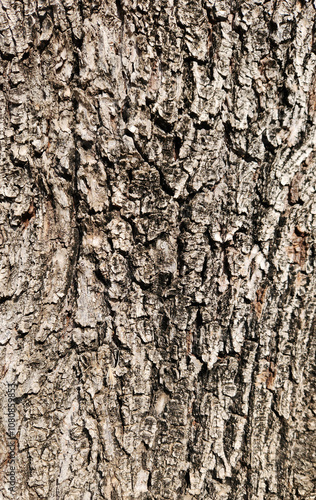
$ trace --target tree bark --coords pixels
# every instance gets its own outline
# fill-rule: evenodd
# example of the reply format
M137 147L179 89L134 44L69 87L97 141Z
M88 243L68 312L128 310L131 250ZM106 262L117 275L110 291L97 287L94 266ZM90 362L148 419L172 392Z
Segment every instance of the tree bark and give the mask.
M10 394L7 384L15 384L15 498L26 500L45 499L86 500L315 499L315 284L316 186L315 153L316 77L315 2L290 0L90 0L3 0L0 6L1 276L0 300L1 316L1 499L11 498L8 468L12 460L8 431Z

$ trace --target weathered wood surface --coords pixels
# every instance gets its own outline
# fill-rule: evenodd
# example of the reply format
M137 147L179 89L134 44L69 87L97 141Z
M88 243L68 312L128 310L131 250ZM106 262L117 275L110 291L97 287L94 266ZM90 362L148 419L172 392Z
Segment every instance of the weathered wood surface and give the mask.
M11 498L7 491L6 382L17 381L17 421L16 498L26 500L217 499L315 499L315 284L316 184L315 155L316 76L315 1L153 0L51 0L27 1L3 0L0 5L1 279L1 338L1 499Z

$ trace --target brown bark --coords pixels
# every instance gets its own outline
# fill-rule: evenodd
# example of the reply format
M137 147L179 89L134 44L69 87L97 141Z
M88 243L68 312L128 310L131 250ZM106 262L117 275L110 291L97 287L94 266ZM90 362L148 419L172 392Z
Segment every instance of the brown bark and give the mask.
M316 176L315 165L315 5L312 1L162 0L76 0L28 1L4 0L0 6L0 76L1 332L0 336L2 413L1 428L1 499L10 498L8 475L9 440L7 406L7 383L16 383L16 498L25 500L218 499L315 499L315 293Z

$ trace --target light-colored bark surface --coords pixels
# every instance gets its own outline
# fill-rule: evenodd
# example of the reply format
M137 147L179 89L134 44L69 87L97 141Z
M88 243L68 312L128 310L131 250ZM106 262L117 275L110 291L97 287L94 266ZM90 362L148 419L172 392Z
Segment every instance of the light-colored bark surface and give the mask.
M1 278L0 298L1 320L1 499L9 498L7 476L6 382L17 381L17 419L16 498L26 500L217 499L315 499L315 319L315 235L316 231L315 160L316 71L315 6L311 1L120 0L2 1L0 6Z

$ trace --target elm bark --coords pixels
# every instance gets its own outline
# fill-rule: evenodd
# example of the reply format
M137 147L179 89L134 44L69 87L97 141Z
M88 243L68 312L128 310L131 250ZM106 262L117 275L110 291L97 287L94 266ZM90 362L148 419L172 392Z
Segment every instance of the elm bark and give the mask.
M25 500L46 499L169 500L315 499L315 284L316 186L315 153L316 80L315 3L310 0L241 1L237 0L39 0L3 0L0 6L0 169L1 335L1 499L10 498L8 476L7 383L16 383L16 498Z

